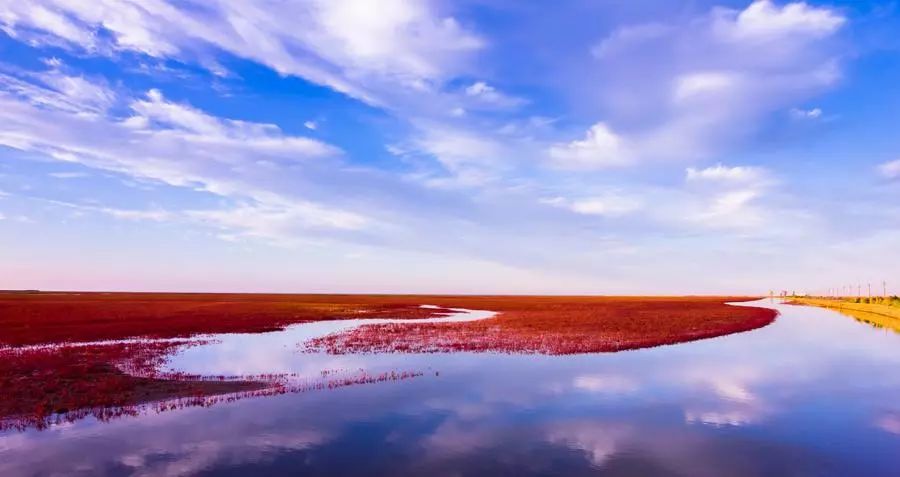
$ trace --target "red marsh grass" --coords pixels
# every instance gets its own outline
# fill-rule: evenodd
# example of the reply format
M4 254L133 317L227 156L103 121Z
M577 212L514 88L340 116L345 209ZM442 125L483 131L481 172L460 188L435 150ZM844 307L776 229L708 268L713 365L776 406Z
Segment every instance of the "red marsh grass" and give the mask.
M334 354L363 352L449 352L456 351L564 354L607 352L678 343L751 330L771 323L776 317L776 311L761 308L728 306L725 302L747 300L735 297L456 297L443 299L429 298L436 304L499 311L496 317L482 321L451 323L401 323L366 325L350 331L313 340L307 344L310 350L323 350Z
M178 402L167 406L203 405L244 395L265 395L304 390L287 386L274 376L236 377L223 378L158 374L161 362L180 347L198 343L190 338L200 334L275 331L293 323L350 318L410 318L410 324L367 325L350 332L315 340L311 346L333 353L386 352L484 351L559 354L612 351L683 342L764 327L776 318L774 310L728 306L723 303L748 298L718 297L575 297L501 296L333 295L165 294L143 293L52 293L0 294L0 355L0 423L14 417L18 427L41 427L51 415L83 417L92 413L100 417L129 412L134 406L154 402ZM444 316L449 307L497 311L497 316L480 322L416 324L413 319ZM180 342L141 341L116 344L69 346L65 343L132 338L186 338ZM337 382L336 386L395 378L365 376ZM425 303L439 308L420 308Z
M49 416L71 414L84 417L79 411L87 409L98 411L110 408L126 409L142 403L188 396L199 397L265 388L266 383L241 380L198 380L180 376L159 376L157 371L166 355L188 343L135 343L69 347L49 347L0 350L0 421L0 427L41 427Z
M364 295L212 294L166 293L43 293L0 293L0 344L17 346L34 344L110 340L135 337L154 338L190 337L199 334L278 331L291 324L315 321L354 318L425 318L445 315L448 310L419 307L424 297Z
M166 356L197 341L175 343L147 341L79 346L65 346L69 343L136 338L189 338L199 334L278 331L293 323L348 318L424 318L445 315L449 310L437 308L421 308L417 301L380 297L304 296L225 294L88 293L0 293L0 388L0 422L13 422L12 427L38 427L53 415L86 416L85 410L93 410L96 416L109 415L99 410L115 408L124 411L139 404L163 400L181 399L185 402L208 402L211 395L286 390L272 377L235 377L225 381L196 376L160 375L157 371Z

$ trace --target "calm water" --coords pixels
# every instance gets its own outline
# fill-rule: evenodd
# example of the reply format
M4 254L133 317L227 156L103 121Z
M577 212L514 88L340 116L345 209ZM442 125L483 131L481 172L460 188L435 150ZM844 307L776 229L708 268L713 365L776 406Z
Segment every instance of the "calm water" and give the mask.
M171 360L171 369L212 374L296 373L296 380L319 380L324 369L337 375L395 370L424 372L416 378L278 396L120 419L105 424L89 419L43 431L0 433L0 475L430 475L557 475L802 476L900 476L900 334L874 328L828 310L758 302L783 313L773 325L751 332L698 342L622 353L569 356L470 354L328 356L298 352L298 342L347 324L302 325L281 333L222 336L219 344L191 349ZM460 314L454 319L479 319L487 314Z

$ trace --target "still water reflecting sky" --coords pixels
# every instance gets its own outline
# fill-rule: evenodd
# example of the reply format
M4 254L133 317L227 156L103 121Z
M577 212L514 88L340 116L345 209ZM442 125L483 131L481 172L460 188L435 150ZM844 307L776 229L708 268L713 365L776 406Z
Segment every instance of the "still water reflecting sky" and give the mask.
M760 302L783 313L773 325L756 331L692 343L617 353L568 356L504 355L500 354L366 355L332 356L296 352L298 337L311 330L288 330L297 336L225 336L217 347L194 348L170 361L171 368L202 373L295 372L312 376L324 369L409 370L428 371L418 378L257 399L102 422L89 419L40 431L0 433L0 475L375 475L668 475L690 476L835 475L900 476L900 334L877 329L828 310Z

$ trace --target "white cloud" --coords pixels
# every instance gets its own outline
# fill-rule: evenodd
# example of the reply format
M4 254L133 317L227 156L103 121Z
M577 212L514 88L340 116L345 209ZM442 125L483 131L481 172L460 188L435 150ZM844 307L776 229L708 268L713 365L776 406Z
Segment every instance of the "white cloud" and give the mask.
M273 158L277 157L291 161L311 157L321 157L338 154L339 149L313 139L302 137L285 135L276 125L224 119L209 115L188 105L167 101L159 90L149 90L145 99L133 101L130 106L134 114L123 123L138 132L213 147L227 147L232 152L240 150L253 151L263 157Z
M128 220L146 220L160 222L168 221L174 218L173 214L164 210L136 210L118 209L105 207L95 209L98 211L116 218Z
M62 60L57 57L50 57L48 58L44 58L40 61L47 66L54 69L61 67L63 64Z
M260 239L283 245L289 245L307 241L306 232L311 229L323 229L353 231L359 231L372 223L365 217L345 211L330 209L321 205L306 201L285 198L274 194L265 194L264 201L239 204L233 207L199 210L167 210L156 207L148 209L126 209L100 205L67 202L55 200L37 199L43 202L81 212L103 214L117 219L134 221L197 223L223 230L222 237L232 240L242 237Z
M881 175L889 179L895 179L900 178L900 159L884 163L877 167Z
M89 204L67 202L63 201L46 199L35 199L42 202L69 209L73 209L78 216L85 212L97 213L107 215L118 219L136 221L145 221L164 222L176 219L178 214L158 208L145 210L135 209L124 209L112 207Z
M834 40L844 20L838 9L795 3L783 6L760 1L743 10L716 9L705 15L620 28L598 43L589 58L584 43L562 52L545 67L552 82L525 76L529 85L554 97L572 93L578 114L534 104L534 112L555 118L528 117L500 108L515 90L501 80L543 64L536 54L501 62L473 61L476 53L504 55L521 43L498 38L492 48L448 2L243 1L178 2L125 0L14 2L0 0L0 26L26 43L63 45L77 56L104 55L115 61L173 65L179 61L221 72L220 54L257 62L282 74L299 76L386 108L406 125L385 132L411 135L391 138L392 166L375 172L369 162L351 165L336 147L308 137L314 111L295 111L303 125L300 133L288 133L276 126L215 116L156 90L135 98L124 90L130 80L108 83L99 77L79 74L56 59L45 62L50 71L35 75L11 73L0 87L0 145L128 175L166 195L166 184L181 187L176 200L189 193L220 204L208 210L135 210L107 207L103 214L125 220L162 220L207 224L226 237L286 242L297 237L367 237L370 245L481 257L503 263L590 275L609 249L597 246L599 233L617 234L602 240L658 252L650 237L691 236L678 244L701 247L708 238L744 236L783 221L794 199L779 197L766 171L750 167L708 166L760 130L767 113L783 115L796 105L805 105L841 78L841 55ZM685 290L677 280L648 274L613 280L633 264L609 262L602 280L571 279L568 284L635 291L654 285ZM687 164L704 164L686 171L685 183L668 188L639 185L641 180L675 180ZM679 167L650 164L644 172L602 169L675 159L683 161ZM611 232L597 227L598 217L624 217ZM569 122L585 113L590 120L572 130ZM558 170L534 170L541 158ZM708 251L684 255L684 264ZM558 47L536 33L534 41ZM573 68L590 68L589 74L573 74ZM547 249L547 239L566 245ZM455 228L453 240L446 238L446 227Z
M843 25L847 20L835 11L825 8L815 7L803 2L790 3L780 8L769 0L757 0L734 17L734 11L724 10L719 11L720 18L716 25L718 33L734 40L741 41L768 42L791 40L797 41L806 38L820 38L830 35Z
M418 79L439 78L442 74L441 55L445 52L462 51L480 48L483 44L482 40L464 31L453 17L438 18L425 2L393 0L375 3L364 0L335 1L324 0L315 2L320 36L327 40L333 40L337 47L330 55L336 63L353 65L360 69L390 73L396 72Z
M87 49L93 49L95 42L95 36L92 31L86 29L70 20L67 16L60 12L37 3L19 2L12 0L0 3L0 24L5 32L16 38L19 29L23 27L42 31L55 36L62 40L81 45Z
M464 63L464 54L483 47L484 41L462 27L454 17L440 14L427 1L308 0L274 4L266 0L235 2L220 0L205 3L201 6L157 0L149 2L133 0L78 2L51 0L41 4L11 1L0 2L0 27L11 34L36 42L55 43L97 52L132 51L158 58L208 58L210 48L218 48L240 57L259 62L283 74L296 75L370 102L377 102L376 96L391 95L393 89L427 88L430 83L439 82Z
M411 144L412 149L434 158L450 176L429 177L425 182L429 185L439 187L465 187L483 185L496 178L499 172L508 167L506 159L509 154L505 146L489 137L465 130L452 128L431 124L420 124L421 135Z
M741 189L728 191L713 197L705 209L688 218L692 220L714 226L730 227L734 226L753 227L760 225L763 217L760 211L752 206L754 201L760 197L761 193L754 189Z
M731 167L719 164L702 169L687 168L685 181L694 188L688 190L695 196L694 205L689 207L684 215L686 221L712 228L748 229L760 229L770 219L778 215L775 211L770 210L760 203L774 183L766 169L747 166L737 166Z
M108 88L104 80L98 79L89 79L82 76L69 76L58 70L52 70L39 73L24 74L19 77L0 73L0 88L10 93L39 106L63 110L78 114L84 117L92 117L104 113L115 101L115 93Z
M587 132L584 139L562 144L556 144L550 147L547 152L553 165L561 168L572 169L593 169L606 167L628 165L631 161L630 153L627 149L622 138L615 133L603 122L593 125Z
M304 122L304 127L305 127L310 130L315 130L318 128L318 124L314 121L310 120Z
M41 154L95 168L126 174L137 178L154 180L175 186L192 188L251 204L234 210L188 214L188 218L233 228L246 235L270 238L280 231L298 236L309 230L331 228L341 230L358 229L371 222L359 214L294 196L296 184L273 191L272 171L277 177L279 164L289 167L314 159L332 157L340 153L337 148L312 139L284 134L277 126L215 117L186 104L170 102L158 90L151 90L144 98L130 101L131 116L123 120L97 115L89 117L72 110L70 103L43 99L54 92L37 85L5 82L1 85L15 94L0 91L0 145ZM94 211L123 219L164 221L184 218L185 214L156 210L142 211L95 207Z
M555 197L541 200L540 202L549 205L566 209L578 214L587 215L593 215L611 217L617 217L629 214L638 210L642 207L642 202L638 199L613 192L608 192L599 195L574 199L569 199L562 197Z
M494 87L482 81L478 81L465 88L465 93L468 97L477 99L479 102L499 107L513 107L518 106L524 103L523 99L507 95L499 91Z
M490 86L483 82L476 82L466 88L466 94L473 96L485 95L489 95L496 92L494 88Z
M614 31L594 47L595 63L586 83L572 89L581 93L580 101L596 101L607 131L615 131L620 142L628 145L631 163L667 160L703 160L739 146L760 131L767 117L835 86L841 77L841 55L834 39L846 19L835 9L798 3L777 6L767 1L757 1L743 10L715 8L709 14L664 24L656 23L622 27Z
M738 75L728 72L711 71L707 72L693 72L677 77L675 83L674 98L678 103L698 97L709 96L720 96L731 91L739 86L740 78Z
M718 181L741 182L745 183L758 182L765 178L766 174L764 170L756 167L742 166L737 166L731 167L720 164L702 169L690 168L686 168L686 179L689 181Z
M114 94L109 91L104 85L87 79L82 76L67 76L58 72L53 72L40 75L41 80L50 86L59 93L79 104L83 108L91 110L93 112L102 112L112 105L115 99Z
M609 36L593 47L591 50L592 55L598 58L602 58L614 54L618 54L632 46L650 40L659 38L670 32L671 27L667 25L659 23L651 23L642 25L628 26L616 30Z
M365 218L355 213L334 210L309 202L276 199L264 203L253 205L246 204L230 209L189 211L185 214L190 218L245 236L288 242L303 237L303 230L309 228L320 228L346 230L360 230L371 223Z
M59 179L75 179L87 177L90 175L84 172L54 172L49 174L52 177Z
M818 108L806 109L796 108L792 108L790 111L791 116L796 119L801 120L813 120L822 118L823 114L822 109Z

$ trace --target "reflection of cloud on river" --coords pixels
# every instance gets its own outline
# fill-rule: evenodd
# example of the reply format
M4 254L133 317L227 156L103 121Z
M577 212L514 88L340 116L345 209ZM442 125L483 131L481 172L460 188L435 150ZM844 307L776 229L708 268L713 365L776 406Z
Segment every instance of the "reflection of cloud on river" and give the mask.
M577 389L596 393L625 394L634 392L639 389L639 384L636 380L626 376L610 374L587 374L576 376L573 381L573 386Z
M892 412L888 412L876 419L875 424L876 427L892 434L900 435L900 413Z
M743 438L733 434L723 440L721 432L711 433L700 428L685 428L663 424L649 425L645 422L614 420L586 420L549 423L544 429L545 440L550 444L561 445L582 452L593 465L594 472L606 475L682 475L696 477L756 477L766 475L823 475L822 468L808 453L789 446L783 447L772 446L753 438Z
M605 463L617 450L625 440L630 438L633 430L630 426L619 424L595 423L567 423L549 426L546 433L546 438L548 442L585 452L594 466L602 467Z
M278 451L304 449L323 442L323 436L317 432L301 430L294 432L277 435L267 435L248 437L238 435L231 439L223 439L219 436L215 439L195 442L179 442L175 446L157 447L143 447L139 451L125 455L119 459L122 464L132 469L133 475L143 477L193 475L224 459L240 462L258 462L276 454Z
M760 368L745 364L702 364L685 370L680 374L688 390L694 395L694 399L684 401L684 421L689 424L704 424L716 426L740 426L758 422L772 413L772 406L754 388L761 387L766 381L767 376Z
M739 410L735 409L731 410L695 410L687 409L684 413L686 423L691 424L697 423L718 426L740 426L750 424L759 420L761 416L756 410L748 409Z
M450 456L456 456L495 445L500 437L501 429L495 426L475 423L464 423L454 420L443 423L436 428L433 433L424 438L421 442L422 447L426 450L426 456L437 459L444 459Z
M44 433L20 434L21 438L15 443L5 442L15 447L20 458L0 463L0 475L58 474L61 469L67 469L64 473L77 473L85 475L105 475L109 473L134 475L144 477L193 475L224 463L261 462L287 450L304 449L327 442L330 438L326 428L290 426L275 429L249 414L238 419L221 419L220 413L209 413L197 408L174 413L148 415L139 419L70 427L65 430L66 440L95 444L84 446L59 446ZM102 441L97 439L97 430L104 430Z
M724 400L746 403L759 400L759 396L751 390L771 377L765 374L760 367L746 363L732 363L720 364L699 362L681 370L676 377L685 387L701 394L712 394Z

